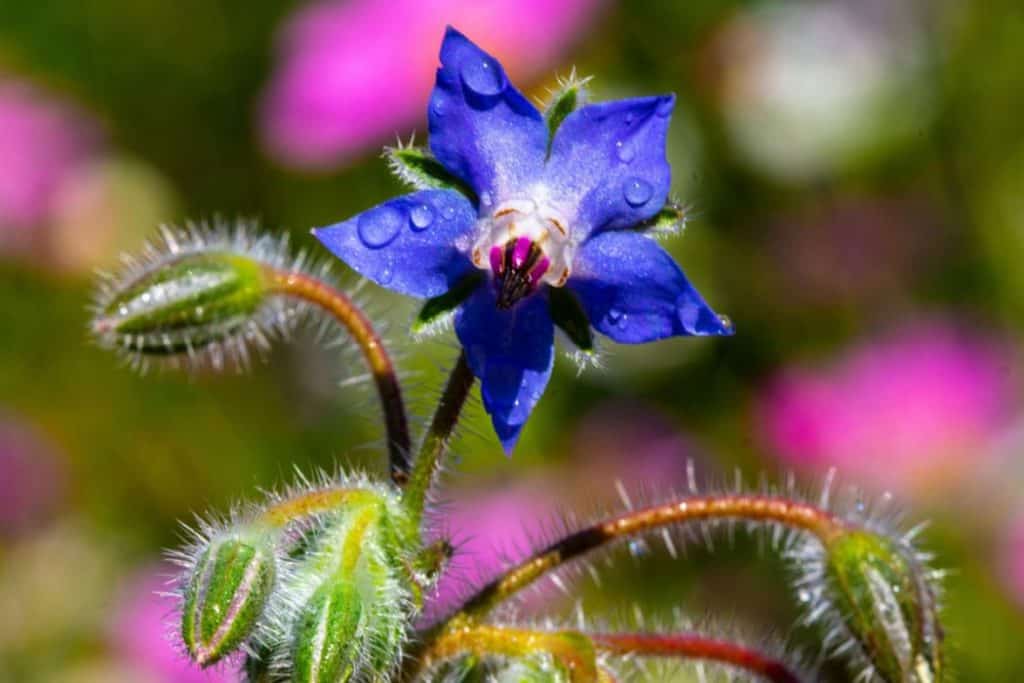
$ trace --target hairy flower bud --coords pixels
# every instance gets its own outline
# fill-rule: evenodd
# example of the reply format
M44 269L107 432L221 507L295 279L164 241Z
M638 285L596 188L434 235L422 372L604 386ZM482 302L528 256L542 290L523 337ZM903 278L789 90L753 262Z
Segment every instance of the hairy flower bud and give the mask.
M406 635L405 629L414 609L409 566L393 532L393 515L396 509L381 498L337 513L322 533L320 547L303 560L291 582L289 601L294 603L293 614L288 618L284 637L288 639L290 680L300 683L337 683L350 680L369 680L395 670L399 663Z
M173 363L182 355L193 361L208 359L214 367L221 367L226 356L244 366L249 345L266 346L268 337L294 317L291 305L274 295L274 272L301 267L302 261L290 258L285 240L259 234L242 224L232 228L195 228L185 231L163 230L160 241L149 246L139 259L126 257L124 271L107 277L96 297L91 330L102 346L124 352L135 365L143 366L147 357L169 358Z
M828 544L825 576L832 598L842 617L844 625L856 641L877 677L888 683L933 683L943 680L942 632L937 620L935 595L924 566L910 551L887 537L864 531L851 531L842 534Z
M200 556L185 583L181 632L188 654L198 664L206 666L216 662L237 649L255 630L275 582L276 568L272 537L256 531L214 539Z

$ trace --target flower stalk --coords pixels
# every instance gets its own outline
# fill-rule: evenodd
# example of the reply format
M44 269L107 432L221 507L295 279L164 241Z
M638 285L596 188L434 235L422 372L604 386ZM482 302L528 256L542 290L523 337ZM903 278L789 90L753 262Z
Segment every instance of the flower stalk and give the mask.
M621 539L646 533L666 526L715 520L738 519L756 522L772 522L813 534L824 543L837 536L845 527L845 523L830 513L810 505L780 497L752 495L725 495L686 498L613 517L580 530L552 544L519 564L487 585L465 602L460 611L465 614L480 617L552 570L580 556Z
M589 634L590 638L599 649L605 652L621 656L666 657L708 661L727 665L740 669L774 683L800 683L800 678L783 662L744 645L695 633L685 633L668 635L639 633L612 633L608 634Z
M276 293L294 297L315 304L328 312L343 325L361 349L373 376L378 392L385 419L390 475L393 482L401 486L408 482L411 441L406 413L401 389L393 363L373 325L362 311L344 293L322 281L302 273L271 268L269 274L272 290Z
M425 434L414 463L412 472L403 495L403 502L415 524L419 525L426 503L427 495L438 470L462 411L474 383L475 378L469 366L465 352L461 352L451 373L431 422Z

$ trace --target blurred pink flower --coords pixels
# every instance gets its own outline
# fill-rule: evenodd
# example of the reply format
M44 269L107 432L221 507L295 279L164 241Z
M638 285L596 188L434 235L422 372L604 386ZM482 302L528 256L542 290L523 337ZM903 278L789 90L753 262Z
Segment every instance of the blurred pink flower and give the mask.
M159 594L168 591L167 577L171 572L170 568L163 566L142 573L125 587L121 603L116 611L111 632L112 645L117 656L146 676L146 680L155 683L231 683L242 678L229 663L204 670L198 668L187 659L181 646L173 642L171 624L177 621L174 601Z
M841 474L856 483L920 494L938 494L957 481L987 449L998 432L1007 425L1015 398L1009 376L1011 360L1006 350L988 340L967 335L947 324L932 322L910 326L883 340L862 344L819 371L793 367L778 376L761 396L756 411L763 445L788 464L819 471L835 465Z
M0 536L12 535L28 530L45 521L54 511L61 499L65 481L64 471L52 445L40 434L28 426L12 419L0 417Z
M62 185L75 170L93 156L98 144L98 132L94 124L80 112L30 85L0 75L0 251L22 251L30 247L34 239L31 229L51 218L55 198Z
M301 9L286 26L279 47L281 61L264 98L261 116L264 142L272 156L285 164L307 168L330 167L407 131L422 119L438 62L437 49L447 23L472 36L491 53L499 56L515 81L527 80L551 65L585 26L604 0L327 0Z

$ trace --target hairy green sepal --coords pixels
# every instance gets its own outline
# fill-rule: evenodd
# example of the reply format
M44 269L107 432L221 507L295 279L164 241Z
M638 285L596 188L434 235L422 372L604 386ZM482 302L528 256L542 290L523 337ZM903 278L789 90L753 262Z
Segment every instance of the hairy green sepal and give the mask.
M423 147L402 147L386 148L384 155L392 171L398 179L416 189L447 189L459 192L472 201L476 201L475 193L464 183L450 172Z
M888 538L864 531L844 533L828 544L826 579L846 625L879 677L888 683L934 683L943 680L942 632L938 624L934 594L917 560Z
M576 297L571 291L563 287L550 287L550 311L554 322L569 338L576 347L581 351L589 354L594 352L594 337L588 316Z
M187 650L192 659L201 665L206 666L216 662L235 650L255 631L274 585L276 569L272 538L259 532L254 532L215 539L203 551L185 585L181 633Z
M471 273L464 277L446 293L427 300L421 309L412 325L412 331L414 335L421 335L427 333L434 327L444 320L473 293L483 280L483 272L477 271Z

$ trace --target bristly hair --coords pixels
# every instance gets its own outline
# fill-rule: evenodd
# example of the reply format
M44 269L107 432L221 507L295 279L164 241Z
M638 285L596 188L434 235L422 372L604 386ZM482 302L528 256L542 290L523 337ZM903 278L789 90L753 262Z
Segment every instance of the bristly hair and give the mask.
M257 312L236 329L228 332L224 338L198 346L190 338L174 339L168 334L160 334L158 338L149 338L144 334L121 334L97 322L120 293L155 271L189 255L223 253L240 256L275 269L306 274L321 279L330 279L328 262L310 259L304 251L292 256L287 234L276 236L261 232L254 221L238 220L231 222L217 219L212 222L187 223L184 228L167 225L161 226L158 236L145 245L139 257L122 254L120 268L115 272L100 272L100 282L91 307L90 333L101 347L116 351L128 365L140 372L146 372L152 360L173 368L185 367L191 369L211 368L218 371L229 365L240 371L248 368L253 351L263 356L274 338L288 338L298 322L316 308L282 296L268 296ZM142 353L142 349L165 347L167 353L155 356ZM185 348L184 353L175 353L181 347Z

